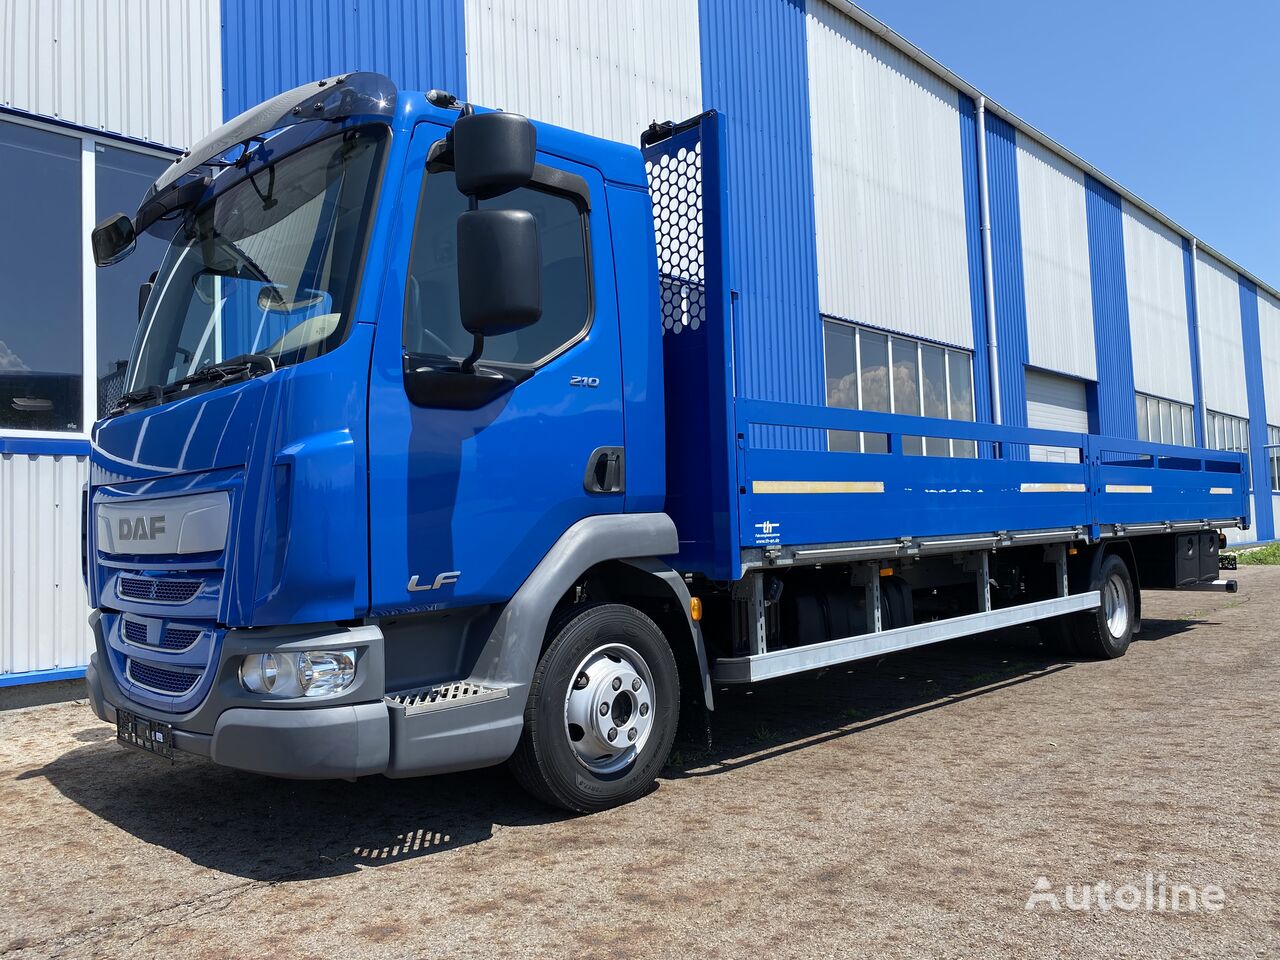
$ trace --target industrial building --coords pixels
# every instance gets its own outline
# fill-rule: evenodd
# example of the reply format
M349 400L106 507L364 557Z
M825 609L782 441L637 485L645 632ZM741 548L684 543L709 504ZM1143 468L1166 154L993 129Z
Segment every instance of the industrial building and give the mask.
M368 0L361 4L231 0L1 0L0 197L9 224L0 245L0 684L64 678L83 672L91 647L81 575L80 516L92 422L118 397L138 315L138 287L155 265L146 250L115 267L97 271L89 251L89 229L105 215L133 211L147 186L183 148L251 105L303 82L352 70L381 71L407 89L441 88L467 99L633 145L650 122L718 110L726 120L728 223L737 255L730 277L747 355L771 356L775 362L738 370L740 392L749 397L1059 429L1249 452L1254 496L1250 539L1273 540L1280 479L1280 294L844 0ZM870 435L781 438L870 451ZM976 444L942 441L929 455L975 456ZM1042 447L1028 455L1051 460L1066 452Z

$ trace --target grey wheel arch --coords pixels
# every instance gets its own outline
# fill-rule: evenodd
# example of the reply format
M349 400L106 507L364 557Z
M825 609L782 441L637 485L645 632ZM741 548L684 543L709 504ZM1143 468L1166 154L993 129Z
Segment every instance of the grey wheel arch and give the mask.
M678 552L678 539L674 522L664 513L591 516L578 521L559 538L504 608L472 673L472 679L507 687L514 703L523 711L532 677L542 650L543 640L561 598L594 567L620 560L642 575L660 595L665 593L682 611L700 673L707 707L713 706L710 676L700 629L690 617L690 595L680 575L658 558ZM684 639L672 637L673 645Z

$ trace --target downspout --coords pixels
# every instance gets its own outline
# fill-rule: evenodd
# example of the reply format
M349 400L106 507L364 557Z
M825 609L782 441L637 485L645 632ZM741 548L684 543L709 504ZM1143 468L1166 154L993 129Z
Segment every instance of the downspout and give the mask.
M1196 381L1199 387L1199 397L1193 397L1193 402L1198 402L1202 444L1207 447L1209 443L1207 408L1205 401L1205 390L1203 348L1200 326L1200 307L1198 277L1198 241L1193 235L1190 239L1191 247L1191 284L1192 290L1193 332L1195 339Z
M986 143L985 96L978 96L976 104L977 150L979 183L980 215L980 229L983 263L983 277L989 360L989 374L992 414L992 422L997 425L1002 423L998 341L994 288L994 277Z

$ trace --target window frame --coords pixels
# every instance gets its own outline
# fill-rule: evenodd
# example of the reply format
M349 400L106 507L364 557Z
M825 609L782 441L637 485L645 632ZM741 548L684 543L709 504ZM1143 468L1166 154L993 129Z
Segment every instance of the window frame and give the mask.
M1135 413L1141 413L1138 417L1139 437L1149 442L1194 448L1198 446L1195 440L1195 409L1193 404L1140 391L1135 391ZM1164 437L1162 413L1166 406L1170 410L1170 433L1172 438L1182 433L1181 441ZM1161 437L1157 439L1151 435L1152 413L1153 407L1155 411L1154 421L1160 426ZM1146 435L1143 437L1144 426Z
M517 385L532 377L535 373L587 338L595 325L597 306L594 260L593 235L590 222L592 210L589 186L582 176L537 162L532 178L525 188L568 199L578 210L582 233L585 276L587 291L585 320L578 332L536 362L526 363L487 360L483 355L476 364L477 369L489 369L505 374ZM405 341L406 322L410 299L410 283L413 278L412 269L420 237L417 227L431 176L436 172L454 169L451 162L429 155L424 170L411 225L412 234L406 267L400 324L401 350L407 362L429 366L442 359L458 362L465 358L443 357L438 354L410 352Z
M172 162L181 151L100 132L93 132L74 124L47 122L23 113L3 112L0 116L0 124L13 124L67 137L80 142L81 268L82 285L81 304L81 429L73 431L34 430L0 425L0 437L14 439L89 441L97 416L97 268L93 258L90 236L96 224L97 193L96 148L100 144Z
M964 356L968 361L970 398L975 396L974 352L964 348L915 336L857 323L824 314L820 316L823 327L823 374L824 394L828 373L825 329L827 324L842 326L853 331L854 353L854 373L858 410L864 410L862 371L862 338L864 334L885 338L885 347L889 412L897 415L894 380L895 342L900 341L913 345L916 376L916 402L918 413L901 415L925 417L923 348L927 346L942 350L947 413L947 421L976 423L976 401L973 400L974 420L959 420L954 416L952 386L951 354ZM959 458L972 460L978 456L977 441L921 437L920 452L911 455L957 458L956 445L962 445L970 451ZM930 439L947 441L946 455L928 453ZM866 453L866 433L862 431L829 431L827 432L857 432L857 453Z
M1270 486L1272 493L1280 494L1280 426L1268 423L1266 427L1267 433L1267 444L1264 450L1269 467Z

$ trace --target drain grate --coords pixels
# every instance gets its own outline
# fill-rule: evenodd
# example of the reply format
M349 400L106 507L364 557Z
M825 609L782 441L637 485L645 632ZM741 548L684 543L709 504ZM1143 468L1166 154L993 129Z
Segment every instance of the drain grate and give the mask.
M504 698L509 694L505 687L490 687L468 681L459 681L390 695L384 699L389 703L396 704L402 707L406 716Z

